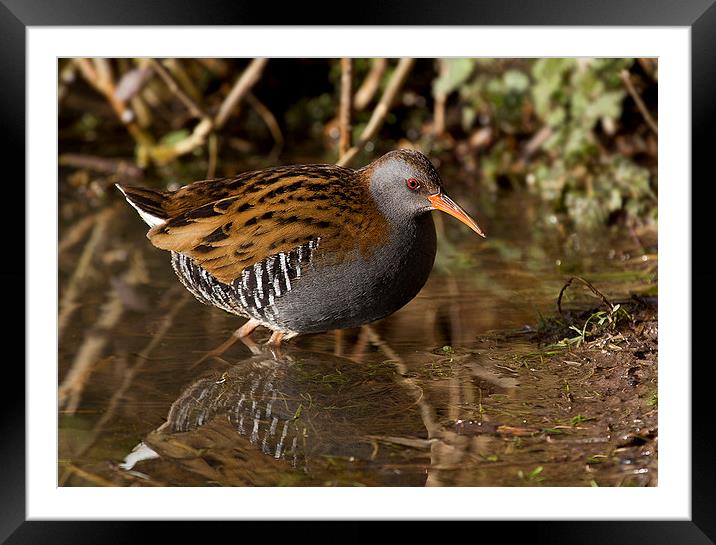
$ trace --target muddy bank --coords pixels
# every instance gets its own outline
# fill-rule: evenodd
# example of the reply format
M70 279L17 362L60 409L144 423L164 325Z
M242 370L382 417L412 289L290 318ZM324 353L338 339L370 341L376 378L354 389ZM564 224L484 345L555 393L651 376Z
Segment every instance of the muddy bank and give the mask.
M633 298L622 303L579 311L571 310L543 320L537 329L483 336L479 341L486 347L473 354L490 360L493 371L516 378L520 395L500 394L487 395L478 405L475 417L454 422L453 428L458 437L493 438L476 452L483 458L454 473L450 484L466 484L467 473L478 471L486 481L500 481L505 485L580 486L657 486L658 402L657 383L658 331L656 298ZM523 350L516 354L513 349L520 338L524 340Z

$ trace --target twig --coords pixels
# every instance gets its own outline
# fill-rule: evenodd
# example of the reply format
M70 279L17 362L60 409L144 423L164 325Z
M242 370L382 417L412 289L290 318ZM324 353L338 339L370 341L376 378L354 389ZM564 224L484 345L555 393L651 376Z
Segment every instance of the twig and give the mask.
M253 59L238 79L229 93L221 105L214 121L214 125L216 129L221 129L235 108L251 89L259 80L268 59L262 58Z
M130 159L118 159L87 155L66 153L59 156L58 162L60 166L67 166L79 168L86 168L98 172L111 174L115 174L121 177L141 178L144 172Z
M96 90L102 94L109 103L120 121L125 125L128 131L135 141L142 146L150 145L153 141L150 135L141 128L136 121L134 113L126 107L126 104L115 96L115 87L109 62L105 59L93 59L94 63L85 58L78 58L75 62L83 76Z
M403 58L399 62L384 93L373 112L369 121L359 139L357 143L352 147L341 157L337 163L340 167L348 165L370 140L375 136L382 126L392 103L403 85L415 62L413 58Z
M149 61L156 72L165 83L171 92L180 100L193 116L201 119L206 117L206 115L198 104L184 92L174 78L160 62L153 58Z
M635 102L646 122L653 132L658 135L658 128L656 123L648 111L643 101L634 87L629 72L626 70L621 70L620 76L626 87L629 93Z
M148 153L152 160L159 165L163 165L173 160L177 157L191 152L204 144L208 136L222 127L236 107L258 81L268 59L254 59L239 78L230 92L221 105L219 111L214 120L204 116L188 137L172 145L159 145L149 148Z
M158 145L151 147L148 151L149 155L156 164L163 165L168 163L177 157L191 152L196 148L204 145L206 139L213 129L212 121L208 118L203 118L195 127L191 134L186 138L172 145Z
M168 58L163 61L163 65L170 71L179 85L195 102L199 102L202 100L203 96L202 92L197 88L192 77L187 73L179 59L173 58Z
M354 111L362 111L370 103L378 89L383 75L387 66L387 59L383 58L377 58L372 60L371 69L358 90L355 94L353 102Z
M440 90L435 93L433 120L433 135L437 137L441 135L445 132L445 112L447 96L445 92ZM448 70L447 63L442 59L437 59L438 69L438 77L443 77Z
M272 155L278 155L284 144L284 139L278 122L272 112L252 93L248 92L246 96L246 101L256 112L261 118L269 130L274 140L274 146L271 152Z
M130 102L132 111L136 114L136 118L139 125L144 129L149 128L153 122L153 116L151 111L141 95L131 97Z
M339 146L339 157L345 156L351 144L351 122L352 80L352 58L341 58L340 62L341 70L341 90L340 95L339 118L340 135Z
M602 300L609 310L613 310L613 305L606 297L603 293L596 288L588 281L581 277L576 276L569 278L560 291L557 301L558 310L560 314L563 314L561 303L562 297L567 288L571 285L574 280L578 280L588 287L592 292Z
M654 81L657 81L656 68L657 59L651 58L638 58L637 61L640 65L645 73Z

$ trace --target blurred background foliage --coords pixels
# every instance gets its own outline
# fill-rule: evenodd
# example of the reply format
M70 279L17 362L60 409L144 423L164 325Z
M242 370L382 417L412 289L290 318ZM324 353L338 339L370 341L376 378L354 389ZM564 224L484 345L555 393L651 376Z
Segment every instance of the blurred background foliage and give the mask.
M557 221L579 228L626 223L631 227L657 227L657 125L658 66L655 59L593 59L589 58L491 59L416 59L381 118L379 131L362 146L351 166L359 167L395 147L414 147L428 154L439 165L456 163L464 174L449 184L463 183L498 196L503 192L522 191L536 195L551 209ZM197 179L235 174L239 171L295 162L336 162L339 157L339 113L342 70L339 59L59 59L59 140L60 166L70 168L69 185L59 190L85 196L88 203L103 199L116 180L174 188ZM352 143L359 142L400 70L397 59L354 59L352 65Z

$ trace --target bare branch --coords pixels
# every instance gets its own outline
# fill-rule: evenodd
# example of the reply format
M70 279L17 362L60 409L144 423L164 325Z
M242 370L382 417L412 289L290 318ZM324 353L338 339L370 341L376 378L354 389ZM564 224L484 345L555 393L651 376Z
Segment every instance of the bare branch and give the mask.
M384 93L379 102L374 110L368 123L356 144L343 155L337 163L340 166L345 166L351 162L357 154L378 132L382 126L393 102L408 76L414 64L415 60L411 58L403 58L399 62Z
M196 102L185 93L174 78L160 62L153 58L150 61L153 68L165 83L172 93L182 102L192 115L198 118L204 118L206 115Z
M447 96L444 91L437 91L435 95L433 121L433 133L436 137L442 135L445 131L445 112ZM447 64L444 59L437 59L438 71L438 77L442 77L447 71Z
M270 132L275 143L271 154L278 154L283 146L284 142L284 138L278 122L273 114L253 93L249 92L246 96L246 101L256 112L263 120Z
M341 88L339 112L340 139L339 142L339 157L344 156L350 147L351 143L351 117L352 85L352 58L343 58L340 60L341 70Z
M569 278L560 291L557 301L557 307L560 314L564 314L561 305L563 295L566 290L576 279L588 287L596 296L600 298L607 308L611 311L614 309L614 305L608 300L604 294L595 287L588 281L581 277L577 276L574 276Z
M379 85L387 66L387 59L383 58L377 58L372 60L371 69L358 90L355 94L354 99L354 111L362 111L371 102L379 87Z
M112 77L111 69L106 59L94 59L94 63L85 58L80 58L75 61L85 79L99 92L103 95L110 105L121 122L126 126L128 131L137 143L143 146L150 145L153 141L152 137L137 124L134 113L131 109L127 108L125 103L117 98L115 94L115 86Z
M173 160L177 157L191 152L196 148L204 145L207 137L213 130L213 125L211 119L205 118L195 126L191 134L186 138L172 145L159 145L151 147L148 151L149 155L156 164L161 165L166 164Z
M258 58L251 61L251 62L238 79L220 107L214 123L216 129L220 129L225 123L236 107L258 81L268 60L264 58Z
M144 172L130 159L113 158L71 153L64 153L59 156L58 161L59 165L93 170L97 172L111 174L124 178L128 177L133 178L141 178Z
M620 76L627 90L635 102L646 122L653 132L658 135L658 128L656 123L650 114L641 98L634 87L629 72L626 70L621 70Z

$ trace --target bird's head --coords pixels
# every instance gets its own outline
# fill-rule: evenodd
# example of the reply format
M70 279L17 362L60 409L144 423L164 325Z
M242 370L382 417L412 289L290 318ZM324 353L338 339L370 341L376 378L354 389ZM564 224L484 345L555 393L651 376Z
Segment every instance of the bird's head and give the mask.
M377 204L387 217L398 221L416 216L431 210L440 210L458 219L482 237L486 237L476 222L457 204L443 190L440 176L428 158L423 154L414 150L401 149L389 152L360 170L367 176L371 192Z

